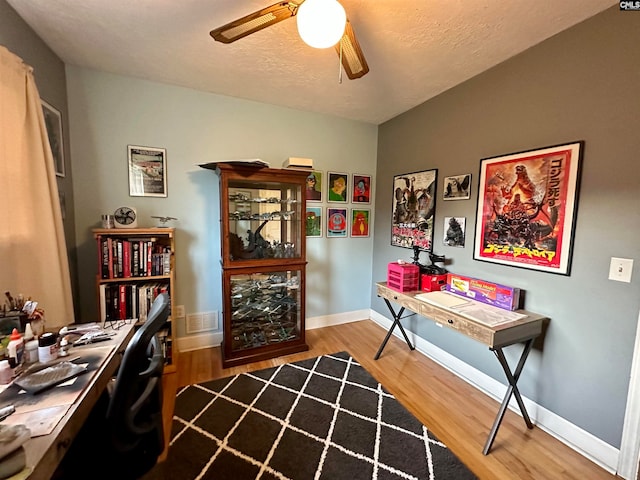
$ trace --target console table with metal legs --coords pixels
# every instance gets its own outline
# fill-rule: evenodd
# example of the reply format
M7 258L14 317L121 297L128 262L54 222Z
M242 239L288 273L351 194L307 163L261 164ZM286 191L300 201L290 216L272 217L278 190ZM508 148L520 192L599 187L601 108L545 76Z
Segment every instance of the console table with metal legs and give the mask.
M517 383L535 339L542 333L543 324L549 318L523 310L516 311L527 316L523 318L491 326L458 314L444 307L440 307L415 297L425 292L417 291L400 293L386 286L386 282L377 283L377 295L383 298L393 318L393 322L374 358L377 360L380 356L395 328L398 327L410 349L415 350L401 323L405 310L411 311L411 315L418 314L434 321L438 324L452 329L486 345L495 355L503 369L508 382L507 389L483 450L484 456L489 453L511 398L515 398L527 428L532 429L533 425L530 419L518 388ZM514 371L512 371L503 352L504 347L524 342L524 347ZM391 303L392 301L400 305L399 311L395 311Z

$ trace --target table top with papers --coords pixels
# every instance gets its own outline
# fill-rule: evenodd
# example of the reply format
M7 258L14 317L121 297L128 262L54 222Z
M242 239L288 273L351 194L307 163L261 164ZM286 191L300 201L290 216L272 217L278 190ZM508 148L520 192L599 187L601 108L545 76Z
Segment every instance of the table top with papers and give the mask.
M470 299L467 299L458 295L444 291L435 291L416 294L415 298L452 311L473 320L489 326L494 326L507 323L528 317L525 313L505 310Z
M67 357L61 357L59 361L72 360L79 365L86 365L87 372L71 379L69 383L65 382L40 393L30 394L11 384L0 393L0 407L11 404L15 405L15 412L1 422L8 425L23 424L31 430L31 438L23 445L26 453L26 466L24 470L10 479L49 479L80 429L96 401L119 366L121 355L133 335L135 325L131 323L111 332L114 334L111 340L98 343L72 347Z
M419 314L435 322L439 325L455 330L492 348L513 344L530 338L534 338L542 333L543 323L549 319L545 316L524 310L509 311L495 307L445 291L424 292L420 291L398 292L388 287L386 282L376 283L378 295L388 300L398 303L403 307Z

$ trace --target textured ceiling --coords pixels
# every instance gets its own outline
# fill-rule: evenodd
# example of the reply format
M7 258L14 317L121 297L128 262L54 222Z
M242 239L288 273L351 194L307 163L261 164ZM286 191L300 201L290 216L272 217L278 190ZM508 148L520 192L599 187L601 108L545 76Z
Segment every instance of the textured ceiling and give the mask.
M371 71L361 79L338 82L339 61L334 49L317 50L305 45L298 36L295 17L227 45L212 41L209 32L214 28L272 4L274 0L7 0L10 4L50 47L68 64L241 98L379 124L488 69L561 31L619 2L610 0L417 0L410 2L395 0L341 0L354 29Z

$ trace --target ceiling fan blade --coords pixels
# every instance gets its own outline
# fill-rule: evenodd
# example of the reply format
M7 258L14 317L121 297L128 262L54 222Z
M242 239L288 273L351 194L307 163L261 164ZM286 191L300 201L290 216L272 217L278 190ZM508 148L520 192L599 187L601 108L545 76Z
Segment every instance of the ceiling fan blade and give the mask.
M296 15L299 5L298 3L282 1L245 16L213 30L210 33L214 40L224 43L230 43L291 17Z
M357 79L369 72L369 68L348 18L345 27L345 32L341 39L335 47L339 57L342 49L342 65L349 79Z

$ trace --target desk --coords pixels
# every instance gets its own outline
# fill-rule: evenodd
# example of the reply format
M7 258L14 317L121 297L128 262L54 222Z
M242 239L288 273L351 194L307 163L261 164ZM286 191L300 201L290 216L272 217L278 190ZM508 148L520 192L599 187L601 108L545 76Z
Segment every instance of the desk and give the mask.
M507 378L508 386L503 400L483 450L483 454L488 455L511 397L515 397L526 425L529 429L533 427L517 386L517 382L533 344L534 339L542 332L543 323L548 319L543 316L523 310L516 311L527 316L526 317L498 325L490 326L472 320L448 309L431 304L416 298L416 295L424 293L420 291L407 292L401 293L387 287L386 282L376 283L377 289L377 295L383 298L393 318L393 323L374 358L378 360L396 325L400 330L411 351L415 348L411 343L400 322L405 309L434 320L438 325L453 329L487 346L494 353L501 365ZM524 348L514 371L509 366L503 352L503 348L520 342L524 342ZM398 303L400 307L399 311L394 310L391 301Z
M79 347L74 347L70 350L69 358L90 354L92 349L103 349L111 345L111 350L95 368L77 378L90 376L86 385L74 402L70 405L62 418L57 424L51 433L32 438L24 444L26 455L26 468L14 478L28 478L29 480L50 479L62 459L87 418L90 412L119 366L124 351L134 332L134 323L115 330L116 334L112 340Z

